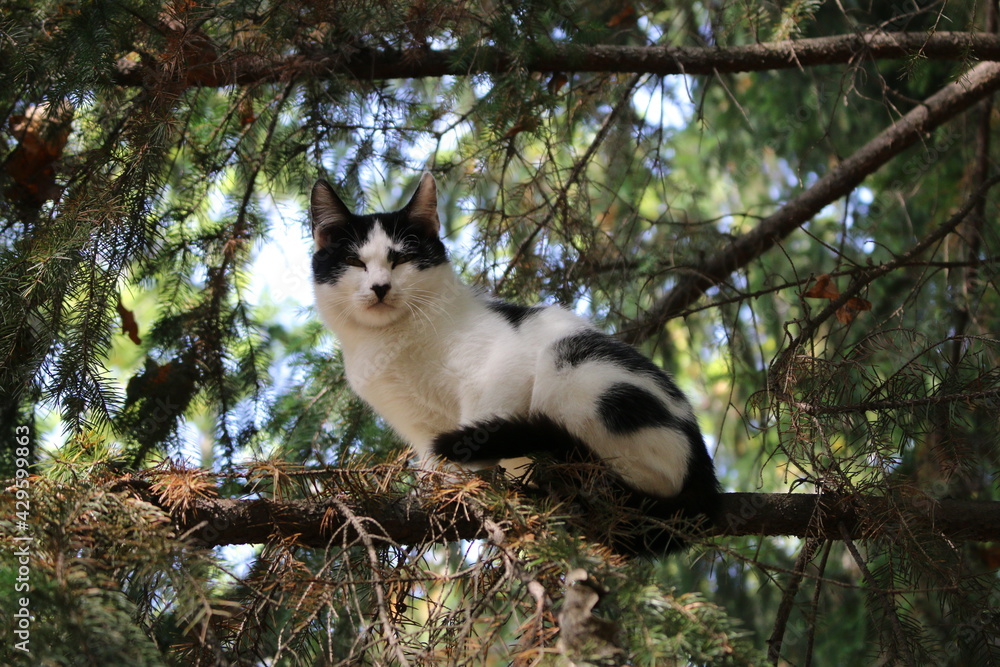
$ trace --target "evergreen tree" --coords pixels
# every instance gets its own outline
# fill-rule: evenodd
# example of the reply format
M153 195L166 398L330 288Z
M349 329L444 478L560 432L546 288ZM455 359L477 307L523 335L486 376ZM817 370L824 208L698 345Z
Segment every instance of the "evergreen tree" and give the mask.
M0 571L3 664L761 664L989 664L998 657L997 509L998 261L994 92L1000 85L997 2L598 3L395 0L347 3L172 0L0 0L0 477L4 478ZM318 176L350 194L359 211L398 206L426 167L438 177L443 221L453 257L469 280L520 303L560 303L586 313L676 375L695 404L728 495L717 535L697 535L690 553L654 562L621 558L580 528L614 521L616 509L541 500L500 476L419 476L406 466L400 441L347 389L337 346L314 319L275 295L288 292L310 302L307 192ZM275 271L261 255L282 245L294 247L297 275ZM583 475L539 461L546 474Z

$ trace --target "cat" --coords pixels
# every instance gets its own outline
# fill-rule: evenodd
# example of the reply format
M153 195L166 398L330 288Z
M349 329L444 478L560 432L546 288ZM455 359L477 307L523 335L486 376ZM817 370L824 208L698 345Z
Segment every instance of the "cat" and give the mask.
M653 517L695 520L706 526L718 509L721 489L690 404L671 377L632 347L609 336L573 312L555 305L525 306L498 300L462 283L452 267L440 236L436 184L429 172L424 174L407 206L395 212L355 216L323 179L313 186L310 205L315 249L312 265L316 305L323 322L340 340L348 383L424 460L438 457L473 470L499 463L508 470L523 468L530 454L547 454L557 460L599 460L610 470L615 501ZM664 553L684 548L684 538L660 526L613 539L620 552L647 554Z

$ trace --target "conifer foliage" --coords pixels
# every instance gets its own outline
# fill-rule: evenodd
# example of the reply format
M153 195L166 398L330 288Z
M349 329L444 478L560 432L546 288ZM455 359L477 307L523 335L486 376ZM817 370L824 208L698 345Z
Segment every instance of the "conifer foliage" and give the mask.
M998 3L803 1L791 3L402 0L323 2L316 0L0 0L0 478L0 661L4 664L352 665L989 664L1000 657L999 552L984 537L996 538L1000 332L994 93L1000 86ZM500 476L413 471L393 434L347 389L336 345L300 304L311 301L306 193L319 176L353 196L358 210L397 207L425 168L436 174L449 250L467 279L520 303L561 303L587 314L670 370L693 397L726 490L761 493L733 496L716 535L691 534L692 551L660 562L623 558L600 537L632 520L601 496L598 471L537 461L538 472L570 479L578 498L544 498ZM816 494L815 511L783 516L764 492ZM939 514L954 507L981 508L984 527L965 533L961 517ZM293 248L295 270L276 270L270 249Z

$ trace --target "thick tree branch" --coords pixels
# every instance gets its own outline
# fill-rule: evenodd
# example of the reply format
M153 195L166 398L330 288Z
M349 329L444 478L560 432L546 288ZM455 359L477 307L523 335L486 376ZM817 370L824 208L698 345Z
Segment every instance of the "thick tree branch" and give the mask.
M513 55L493 47L483 46L466 51L413 48L401 51L358 49L349 55L317 52L274 58L213 48L215 52L231 54L221 59L188 65L187 71L174 73L192 86L249 85L285 81L301 76L323 79L344 74L360 80L376 80L502 73L516 68L534 72L591 72L669 75L679 74L698 75L773 70L848 63L862 58L881 59L923 58L951 60L1000 60L1000 37L987 33L938 32L934 34L920 33L864 33L726 47L536 45L531 55ZM121 60L114 75L116 84L143 87L154 72L138 62Z
M863 146L815 183L765 218L751 231L736 238L719 252L680 278L675 286L653 306L645 317L623 332L623 338L632 344L644 340L652 335L668 320L686 310L710 288L723 282L735 271L757 258L815 215L827 205L848 194L870 174L934 129L1000 88L1000 63L987 62L979 64L962 77L928 98Z
M486 537L482 522L475 517L482 511L455 499L439 506L419 496L368 498L363 506L343 496L333 499L283 501L267 500L201 500L174 517L179 527L205 546L265 543L273 539L291 539L300 544L318 547L356 541L358 524L363 524L372 539L385 543L408 544ZM760 493L730 493L723 496L723 509L715 533L720 536L782 535L840 540L843 526L852 539L880 538L893 540L898 533L913 534L924 531L954 540L1000 541L1000 502L916 498L903 501L871 496L837 498L829 495Z

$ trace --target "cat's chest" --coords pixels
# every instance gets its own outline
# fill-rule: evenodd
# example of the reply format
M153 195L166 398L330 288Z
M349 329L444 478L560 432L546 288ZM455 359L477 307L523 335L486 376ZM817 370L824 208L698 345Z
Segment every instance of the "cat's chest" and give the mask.
M458 420L460 407L459 394L455 379L459 374L441 346L391 340L385 341L368 341L344 352L345 367L347 378L353 390L399 430L407 430L406 425L419 424L423 427L436 429L451 428Z
M355 392L372 402L378 402L378 398L404 398L418 401L436 397L448 386L434 370L422 369L418 359L398 355L377 354L369 355L345 356L345 367L349 383Z

